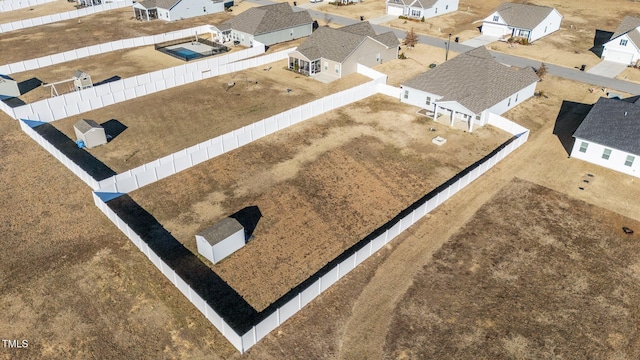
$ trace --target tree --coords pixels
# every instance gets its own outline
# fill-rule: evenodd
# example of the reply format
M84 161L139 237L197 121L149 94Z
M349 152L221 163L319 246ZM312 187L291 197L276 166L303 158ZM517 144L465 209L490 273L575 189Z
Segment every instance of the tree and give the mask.
M408 47L409 48L413 48L418 42L418 37L414 30L414 28L411 28L409 32L408 31L404 40L404 45Z
M536 74L541 80L543 79L547 72L547 68L545 64L543 63L541 63L541 66L537 69Z

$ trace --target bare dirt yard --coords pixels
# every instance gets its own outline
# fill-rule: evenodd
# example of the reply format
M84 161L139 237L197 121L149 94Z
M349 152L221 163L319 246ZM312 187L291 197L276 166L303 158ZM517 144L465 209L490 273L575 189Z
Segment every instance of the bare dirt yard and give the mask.
M6 64L71 50L80 47L88 46L117 40L157 34L208 24L218 24L232 17L231 13L225 12L172 22L157 20L148 22L135 20L132 8L123 8L99 13L75 19L4 33L0 38L0 48L4 51L0 55L0 63ZM159 53L158 56L167 56Z
M585 63L589 68L601 60L593 51L596 32L613 33L625 15L637 16L640 12L640 2L628 0L616 0L602 1L594 0L557 2L552 0L540 0L528 1L516 0L515 3L527 3L556 8L564 17L559 31L540 40L531 45L510 47L505 43L496 42L488 46L493 50L568 67L575 67ZM468 0L460 0L458 11L421 21L395 19L382 25L407 31L413 28L418 33L445 39L452 33L452 39L458 37L461 42L480 35L479 29L484 18L491 14L503 1L499 0L478 1ZM333 14L357 20L361 14L367 19L385 15L385 0L373 0L346 6L339 6L324 4L313 8L327 13L329 18Z
M365 76L354 74L328 84L323 84L311 78L286 70L286 60L268 65L272 70L266 71L261 67L204 80L163 91L54 122L54 126L75 141L73 126L80 118L92 119L99 123L115 119L128 128L106 145L93 148L88 151L116 172L122 172L263 119L291 108L370 80ZM228 88L228 83L235 83L234 87ZM285 89L292 89L289 94Z
M134 192L132 197L158 219L180 242L197 254L195 235L221 219L245 208L257 205L262 215L249 244L212 268L256 309L261 310L301 282L349 247L419 198L508 139L510 135L489 126L471 134L439 124L415 114L416 108L400 104L397 99L378 95L307 121ZM442 148L430 142L437 134L449 140Z
M414 279L414 283L404 295L394 313L390 331L387 336L383 357L391 359L424 359L428 358L487 359L563 358L567 359L606 358L640 358L637 324L640 319L640 234L628 235L621 230L623 226L640 230L640 222L535 184L515 179L478 210L470 220L433 255L433 259Z
M78 9L78 3L74 1L72 2L61 0L57 0L48 3L5 12L0 12L0 24L1 24L49 15L66 12L73 11Z

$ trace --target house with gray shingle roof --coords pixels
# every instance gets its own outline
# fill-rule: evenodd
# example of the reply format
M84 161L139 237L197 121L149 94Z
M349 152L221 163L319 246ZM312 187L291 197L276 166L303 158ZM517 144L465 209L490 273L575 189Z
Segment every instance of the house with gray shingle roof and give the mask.
M167 21L172 21L210 14L217 13L224 11L225 7L233 5L233 0L145 0L140 2L135 2L133 6L134 14L138 20L143 20L148 21L154 19L161 19Z
M426 19L452 12L457 10L459 2L458 0L386 0L386 13L389 15L403 16L416 19L422 19L423 17Z
M640 58L640 18L636 17L626 16L611 37L603 46L602 59L622 63L630 65L637 63Z
M304 42L294 51L288 54L289 62L288 69L311 76L322 75L326 78L333 78L337 79L355 72L358 63L367 66L374 66L388 60L397 59L398 55L399 41L395 34L391 31L377 35L371 24L366 21L336 29L328 27L320 27Z
M483 20L481 31L484 35L494 36L499 38L506 37L513 37L524 38L531 42L535 41L558 30L559 30L562 19L562 15L555 9L550 7L525 4L507 3L503 3L490 15Z
M288 3L277 3L268 5L248 9L231 19L226 21L219 25L211 27L214 37L214 41L222 42L233 41L245 46L252 46L253 41L257 41L267 46L304 37L311 35L313 28L313 20L307 11L294 11Z
M484 47L480 47L461 54L452 59L409 80L401 85L401 102L420 107L433 114L434 120L442 115L447 116L452 127L456 120L467 124L469 133L473 131L473 126L482 126L487 124L490 112L499 116L532 96L539 78L531 67L523 68L510 67L497 62Z
M573 134L575 141L572 148L571 157L576 158L640 178L640 95L626 99L612 98L600 98L594 105Z

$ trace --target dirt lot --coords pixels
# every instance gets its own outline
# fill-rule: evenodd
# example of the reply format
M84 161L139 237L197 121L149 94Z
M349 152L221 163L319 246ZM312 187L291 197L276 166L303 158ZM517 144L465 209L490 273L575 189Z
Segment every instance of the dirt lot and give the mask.
M173 57L159 52L152 46L146 46L126 50L122 50L80 59L20 73L12 74L12 78L19 82L27 81L34 82L34 87L42 82L51 83L71 78L72 74L79 69L91 75L94 84L120 78L125 78L185 64L185 61ZM51 89L47 87L37 87L19 97L26 103L34 102L51 96ZM299 39L292 41L275 45L267 49L268 54L296 46L303 40ZM71 91L71 83L66 83L57 86L58 93L63 94ZM245 49L244 47L238 47L230 46L229 51L221 55ZM201 60L210 59L209 57Z
M6 12L0 12L0 24L8 23L17 21L65 12L73 11L77 9L78 5L76 1L71 2L63 0L58 0L40 5L25 8Z
M225 217L250 206L257 206L263 215L254 232L254 239L244 248L213 267L216 272L257 309L261 310L308 277L336 256L424 194L480 158L511 136L489 126L471 134L430 121L415 114L415 108L401 104L395 99L380 95L327 114L219 157L185 172L146 187L133 193L134 199L150 212L180 241L197 254L194 235ZM431 140L437 134L449 140L442 148L432 144ZM435 127L437 131L429 133L429 127Z
M560 2L552 0L518 1L513 2L521 3L526 2L537 5L554 7L564 16L560 30L553 34L543 38L528 46L517 45L511 48L505 43L496 42L488 46L493 50L568 67L575 67L584 64L590 67L600 62L600 57L590 50L594 45L596 30L607 31L613 33L618 25L626 15L636 16L640 11L640 3L636 1L618 0L601 1L597 0L573 1L564 1ZM467 0L460 0L458 11L429 19L424 22L397 19L385 24L392 27L407 30L413 27L416 32L447 39L447 33L464 41L480 35L478 27L482 25L482 20L498 7L504 1L500 0L477 1Z
M362 75L354 74L329 84L322 84L310 78L285 70L286 60L271 64L271 71L264 71L262 67L200 81L146 96L58 121L53 124L69 137L75 139L73 124L82 118L93 119L100 124L114 118L128 128L106 145L90 149L90 153L117 172L125 171L180 150L250 124L293 107L370 80ZM237 84L226 91L228 84L233 82ZM286 88L293 89L287 95Z
M0 63L6 64L71 50L83 46L88 46L116 40L163 33L208 24L217 24L229 19L232 15L226 12L168 23L160 20L146 22L134 20L132 8L122 8L65 21L4 33L0 38L0 49L11 49L11 51L3 51L0 59Z
M515 179L487 203L433 256L433 261L414 278L414 283L404 295L394 314L383 357L391 359L448 358L454 353L456 359L537 358L585 359L590 358L640 358L637 325L640 315L640 235L625 235L622 226L640 229L639 222L538 185Z

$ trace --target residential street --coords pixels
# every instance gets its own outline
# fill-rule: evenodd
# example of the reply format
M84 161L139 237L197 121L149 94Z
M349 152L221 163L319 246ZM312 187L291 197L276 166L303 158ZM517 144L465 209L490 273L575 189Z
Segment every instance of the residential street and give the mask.
M584 83L611 90L633 94L640 94L640 85L626 81L601 76L584 72L574 68L568 68L546 63L549 74ZM535 68L540 67L540 62L535 60L513 56L502 53L491 51L492 55L499 61L505 64L520 67L531 66ZM419 39L420 43L436 47L445 48L448 40L424 35L419 35ZM379 33L389 31L393 31L399 39L403 39L407 33L403 31L379 25L373 25L374 29ZM332 23L342 25L349 25L358 22L357 20L343 17L337 15L331 14ZM450 51L458 53L468 51L471 47L458 43L451 42L450 47ZM313 19L324 19L326 14L317 10L307 9ZM254 3L261 5L267 5L275 2L267 0L248 0Z

